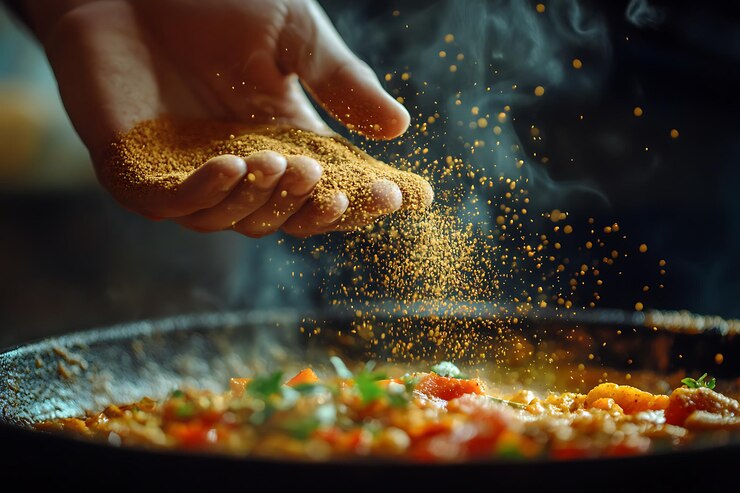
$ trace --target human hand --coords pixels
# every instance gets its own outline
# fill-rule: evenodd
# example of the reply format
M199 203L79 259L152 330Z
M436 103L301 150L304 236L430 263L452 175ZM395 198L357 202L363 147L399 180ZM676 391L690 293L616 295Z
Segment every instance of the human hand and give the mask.
M228 0L205 2L198 0L29 0L29 17L48 54L67 111L80 136L89 149L99 175L105 153L116 134L129 130L138 122L163 116L214 118L257 124L278 124L329 134L330 130L315 111L300 83L329 113L350 128L372 138L389 139L404 133L410 120L407 111L384 91L371 69L352 54L314 0ZM215 231L236 225L235 229L249 236L262 236L278 229L301 236L333 230L349 204L346 195L338 193L329 207L318 207L309 197L323 170L315 160L302 156L286 158L276 153L263 152L248 156L221 155L205 163L182 183L175 194L122 204L151 218L169 218L198 231ZM400 208L403 198L398 186L385 180L372 185L375 216ZM275 213L270 197L282 190L296 192L290 210L280 211L268 230L251 227L262 216ZM245 179L250 172L263 178L259 183ZM253 197L248 205L239 201L242 196Z

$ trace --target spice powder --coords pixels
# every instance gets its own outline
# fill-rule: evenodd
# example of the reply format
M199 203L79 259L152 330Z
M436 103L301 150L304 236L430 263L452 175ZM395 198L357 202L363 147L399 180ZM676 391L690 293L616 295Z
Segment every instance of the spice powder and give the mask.
M340 136L325 136L301 129L267 126L253 127L215 120L163 118L141 122L127 132L120 134L112 144L104 165L100 172L101 181L121 203L145 203L147 198L172 193L195 170L211 158L224 154L246 157L256 152L270 150L288 157L300 155L315 159L323 167L323 173L310 198L320 205L329 203L337 192L344 192L349 200L349 206L342 219L349 224L368 222L367 212L372 200L371 185L378 180L385 179L397 183L403 195L403 209L418 210L426 208L432 202L432 189L425 179L415 174L399 170L373 158Z

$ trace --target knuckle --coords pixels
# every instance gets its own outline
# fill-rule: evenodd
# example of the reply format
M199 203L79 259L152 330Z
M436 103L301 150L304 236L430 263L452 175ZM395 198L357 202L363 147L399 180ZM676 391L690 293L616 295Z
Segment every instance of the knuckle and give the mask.
M318 181L321 177L323 173L323 168L319 162L306 156L295 156L290 160L290 165L294 173L306 180L313 181Z
M273 151L266 150L254 153L247 157L245 160L248 166L248 173L252 171L259 171L266 175L272 175L284 172L287 166L287 160L283 155Z

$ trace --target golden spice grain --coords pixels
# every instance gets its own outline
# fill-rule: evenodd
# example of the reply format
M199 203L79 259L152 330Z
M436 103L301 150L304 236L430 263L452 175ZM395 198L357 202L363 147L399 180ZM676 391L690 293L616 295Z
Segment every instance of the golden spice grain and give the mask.
M432 197L431 187L425 179L417 175L394 168L373 158L340 136L325 136L299 129L266 126L250 127L237 123L209 120L164 118L141 122L129 131L120 135L113 143L100 177L104 185L122 202L137 203L159 194L173 193L191 173L211 158L224 154L246 157L256 152L268 150L277 152L287 157L300 155L315 159L323 167L323 174L312 195L312 199L320 205L329 204L337 192L344 192L349 200L349 206L342 219L350 224L366 222L370 219L368 209L373 205L372 185L379 180L395 181L403 194L403 209L423 209L431 203Z

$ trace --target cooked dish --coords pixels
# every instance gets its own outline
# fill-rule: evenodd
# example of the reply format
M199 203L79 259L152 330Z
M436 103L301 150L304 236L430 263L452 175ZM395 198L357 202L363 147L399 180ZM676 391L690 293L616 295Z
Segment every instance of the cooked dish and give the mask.
M510 395L491 395L484 380L466 377L453 363L442 362L425 371L389 378L369 365L353 373L335 356L333 374L322 379L309 367L288 379L281 371L247 378L231 378L229 390L223 393L199 389L176 389L161 401L148 398L122 405L113 405L83 417L65 418L37 423L38 430L73 433L112 444L263 457L319 461L368 457L421 462L455 462L475 460L552 458L559 459L631 455L669 450L700 444L702 437L712 436L712 441L732 439L736 430L740 430L740 404L736 400L713 390L716 382L705 375L695 380L688 378L668 395L656 395L631 386L601 383L585 394L567 392L540 396L526 389Z

